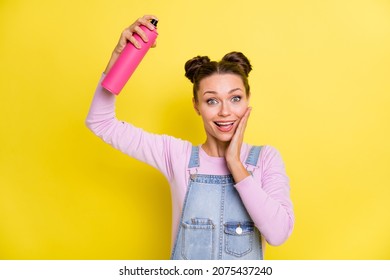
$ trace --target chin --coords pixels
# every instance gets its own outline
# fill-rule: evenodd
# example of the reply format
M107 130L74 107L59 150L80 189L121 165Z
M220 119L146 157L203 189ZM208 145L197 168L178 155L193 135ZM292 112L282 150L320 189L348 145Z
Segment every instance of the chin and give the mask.
M231 135L227 136L229 135L227 135L223 137L216 137L217 140L221 142L229 142L231 141L233 136Z
M234 135L235 130L228 133L222 133L218 131L210 131L210 133L207 133L208 137L215 139L215 141L220 142L226 143L231 141Z

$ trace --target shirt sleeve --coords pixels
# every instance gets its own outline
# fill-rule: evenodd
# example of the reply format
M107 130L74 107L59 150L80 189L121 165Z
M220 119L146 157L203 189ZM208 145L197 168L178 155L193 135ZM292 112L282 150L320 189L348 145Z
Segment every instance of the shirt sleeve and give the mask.
M264 146L260 155L260 166L254 171L253 176L249 176L243 180L236 184L236 188L250 216L261 233L270 245L277 246L285 242L291 234L294 224L294 219L293 206L290 197L290 190L289 179L286 174L284 164L280 154L276 149L270 146Z
M176 158L182 157L190 147L190 143L177 138L165 135L159 135L147 132L140 128L138 128L129 123L118 120L115 113L115 105L116 97L107 91L101 86L101 82L104 77L103 74L96 89L86 120L86 124L89 129L107 143L126 154L136 159L146 163L158 169L170 180L173 175L172 161Z

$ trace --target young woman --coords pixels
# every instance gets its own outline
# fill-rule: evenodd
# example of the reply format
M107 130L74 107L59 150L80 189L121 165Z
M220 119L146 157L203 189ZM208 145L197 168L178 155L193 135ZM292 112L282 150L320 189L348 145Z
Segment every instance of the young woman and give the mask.
M90 130L117 149L160 170L169 181L172 198L172 259L263 259L265 241L272 245L279 245L285 242L292 232L294 221L293 209L290 197L289 181L280 155L276 149L270 146L253 146L243 142L244 133L251 109L249 105L250 89L248 82L248 75L252 68L248 59L241 52L230 52L220 62L212 61L207 57L196 56L185 63L185 75L193 84L193 105L196 113L202 117L206 136L205 143L195 146L189 142L169 136L152 134L125 122L117 120L115 116L115 96L98 85L91 106L86 122ZM123 32L103 75L109 71L127 42L138 45L132 34L139 34L144 41L148 40L140 25L153 30L154 26L148 21L156 17L149 15L139 19Z

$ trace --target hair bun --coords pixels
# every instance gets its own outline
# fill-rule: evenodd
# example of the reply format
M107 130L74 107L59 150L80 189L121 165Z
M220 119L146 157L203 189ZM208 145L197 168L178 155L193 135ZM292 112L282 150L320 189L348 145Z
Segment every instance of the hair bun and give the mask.
M201 66L210 62L210 61L209 57L205 56L197 56L189 60L185 63L185 75L193 84L194 80L194 77L197 71Z
M227 54L221 59L224 61L225 61L238 64L241 69L243 70L247 77L252 69L252 67L248 59L243 53L234 51Z

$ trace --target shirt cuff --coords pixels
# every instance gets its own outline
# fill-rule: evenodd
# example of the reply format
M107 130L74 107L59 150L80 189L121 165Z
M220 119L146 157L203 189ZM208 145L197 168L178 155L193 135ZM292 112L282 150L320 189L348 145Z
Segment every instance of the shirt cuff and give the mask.
M248 176L236 184L235 185L236 188L239 189L245 188L251 185L252 183L253 185L253 177L250 175L248 175Z
M260 183L256 182L252 175L250 175L235 185L236 190L237 190L240 195L240 197L245 198L246 201L250 201L257 204L258 203L262 203L267 199L267 195Z

